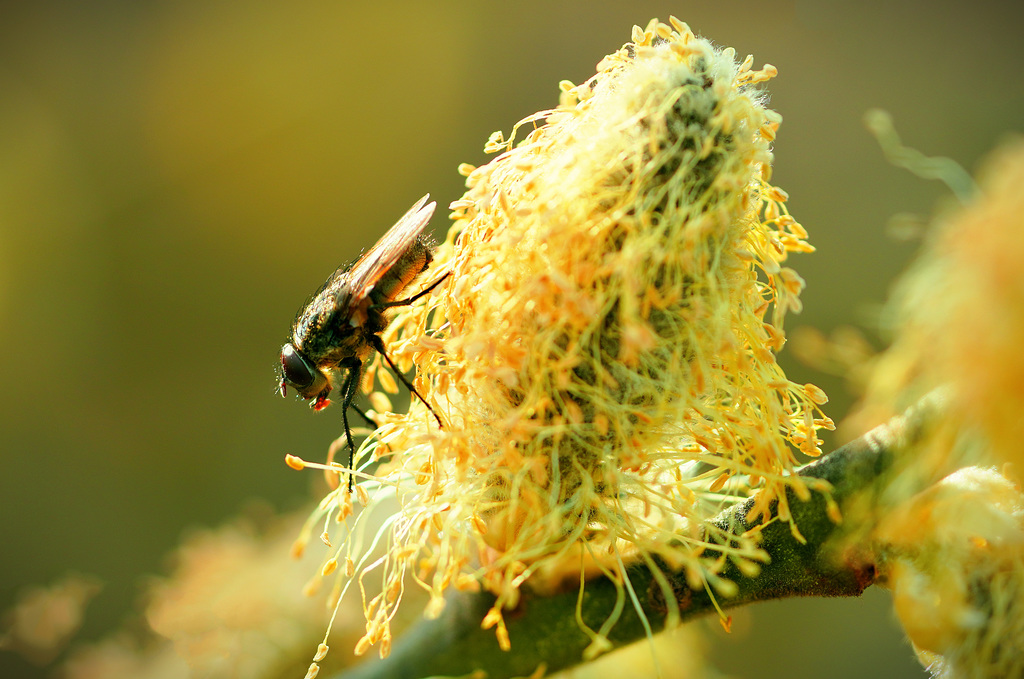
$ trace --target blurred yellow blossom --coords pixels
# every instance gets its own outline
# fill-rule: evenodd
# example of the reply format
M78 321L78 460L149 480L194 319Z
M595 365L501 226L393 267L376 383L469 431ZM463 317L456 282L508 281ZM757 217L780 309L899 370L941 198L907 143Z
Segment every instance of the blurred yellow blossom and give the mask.
M896 613L923 660L936 677L1020 677L1024 669L1024 502L1013 472L1024 462L1021 443L1024 438L1024 244L1024 143L1017 139L1005 145L987 162L973 196L963 190L962 170L948 172L964 203L939 214L917 262L903 278L889 307L894 329L893 345L874 360L865 401L854 419L858 428L886 417L931 392L943 403L943 414L916 440L885 491L876 534L881 551L880 574L892 586ZM904 153L903 157L916 158L914 167L944 168L947 164ZM1002 463L1002 473L975 466Z
M328 614L322 597L304 595L301 580L309 575L312 559L293 560L288 548L302 518L296 515L275 519L259 530L252 520L239 520L224 527L195 534L185 541L176 556L176 568L171 575L152 584L145 613L150 632L142 636L122 632L98 643L78 648L64 666L62 676L73 679L125 676L168 678L203 676L264 677L299 676L311 645L321 633ZM351 645L362 630L362 618L350 616L335 621L336 643Z
M1020 676L1024 671L1024 500L1019 488L990 468L963 468L901 505L883 519L876 534L886 556L881 565L881 580L892 588L897 615L925 663L942 676L990 678Z
M0 634L0 649L16 651L37 663L45 663L58 654L81 625L86 605L100 591L101 586L95 579L78 575L69 575L47 587L34 587L22 593L14 607L3 614L3 630Z
M891 308L895 329L894 345L880 358L860 421L885 419L936 386L946 386L953 401L954 425L970 428L984 440L995 461L1006 461L1024 467L1024 417L1020 417L1024 396L1024 264L1024 168L1024 141L1014 140L995 153L980 174L978 192L964 205L939 216L918 262L904 277Z

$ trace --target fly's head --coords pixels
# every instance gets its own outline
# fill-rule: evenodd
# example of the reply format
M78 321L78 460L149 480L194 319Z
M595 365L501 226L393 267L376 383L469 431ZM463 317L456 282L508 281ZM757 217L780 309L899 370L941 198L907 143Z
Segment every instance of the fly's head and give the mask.
M331 384L326 375L311 362L291 343L287 343L282 348L280 356L281 364L281 377L279 389L282 396L286 396L288 387L292 388L304 399L314 399L311 405L317 411L322 410L330 403L328 396L331 390Z

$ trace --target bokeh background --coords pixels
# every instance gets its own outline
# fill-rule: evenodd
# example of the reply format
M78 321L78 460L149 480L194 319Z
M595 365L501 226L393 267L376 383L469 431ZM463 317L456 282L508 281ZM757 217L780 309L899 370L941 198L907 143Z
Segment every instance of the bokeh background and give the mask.
M318 458L342 429L337 410L317 414L275 394L276 357L297 308L334 268L374 242L413 201L428 190L443 207L463 193L457 163L481 164L487 135L557 102L559 80L588 79L600 58L628 40L631 26L674 14L708 38L778 67L781 75L770 84L771 106L782 113L774 176L819 252L793 261L808 283L803 314L790 323L829 330L848 323L872 323L893 279L912 257L916 244L892 239L885 225L896 213L928 214L946 190L888 165L860 120L868 107L887 108L907 143L929 154L948 155L972 171L989 149L1024 123L1022 3L1016 2L762 0L758 2L470 2L202 0L68 2L0 5L0 459L0 611L11 605L26 585L47 583L70 571L98 576L106 586L90 607L81 638L94 640L137 615L139 595L151 574L165 572L167 555L190 529L220 524L255 499L286 510L308 503L313 477L284 467L285 453ZM732 636L709 624L712 660L723 670L740 677L923 677L890 614L887 594L873 590L860 600L778 602L739 612ZM820 384L833 396L829 412L839 420L852 401L842 381L816 373L783 356L795 379ZM19 657L0 652L0 677L45 676ZM443 208L432 225L439 235L447 228Z

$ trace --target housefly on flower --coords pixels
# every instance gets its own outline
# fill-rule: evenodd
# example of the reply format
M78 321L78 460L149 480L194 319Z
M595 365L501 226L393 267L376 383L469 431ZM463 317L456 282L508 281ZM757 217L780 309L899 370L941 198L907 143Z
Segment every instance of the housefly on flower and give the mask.
M372 425L370 419L353 404L366 362L377 352L382 356L406 388L423 402L441 425L439 416L388 356L380 336L388 323L385 313L389 308L408 305L427 294L446 278L447 274L410 297L400 299L401 295L429 265L433 258L434 244L423 232L436 207L434 202L426 203L430 194L422 198L368 251L353 264L336 270L297 315L292 327L290 341L282 347L280 355L281 366L280 393L285 396L290 386L317 411L326 407L340 372L345 371L339 386L343 422L349 450L349 468L352 469L355 449L347 414L350 406ZM352 477L350 473L348 487L352 489Z

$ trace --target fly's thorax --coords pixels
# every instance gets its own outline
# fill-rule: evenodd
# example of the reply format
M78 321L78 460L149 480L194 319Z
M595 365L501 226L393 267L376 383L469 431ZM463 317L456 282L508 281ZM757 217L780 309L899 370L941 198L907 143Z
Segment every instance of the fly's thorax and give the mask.
M379 312L369 312L370 323L355 323L351 309L336 309L334 313L317 316L312 324L296 327L293 343L313 362L322 370L330 369L342 362L353 358L364 359L372 350L367 335L380 331L372 328L372 317L379 316Z
M342 350L351 355L355 332L351 321L353 317L352 298L346 275L334 275L299 314L293 325L292 342L301 352L319 367L323 367L327 355L334 353L339 346L348 347Z

